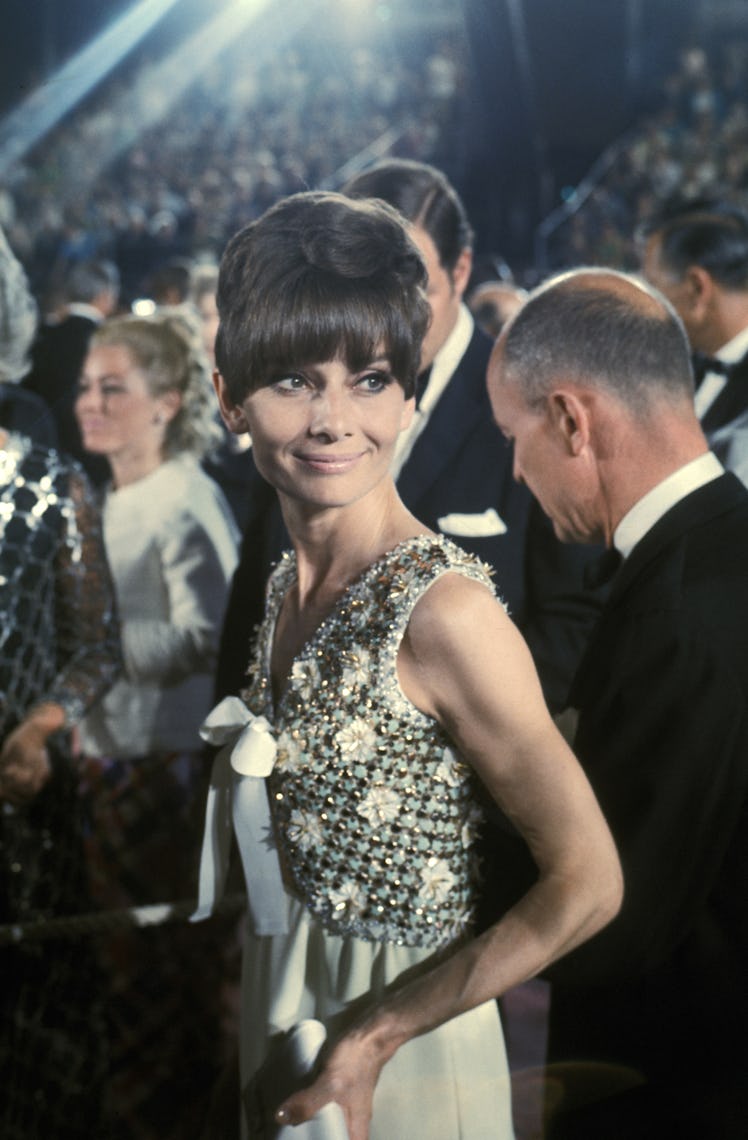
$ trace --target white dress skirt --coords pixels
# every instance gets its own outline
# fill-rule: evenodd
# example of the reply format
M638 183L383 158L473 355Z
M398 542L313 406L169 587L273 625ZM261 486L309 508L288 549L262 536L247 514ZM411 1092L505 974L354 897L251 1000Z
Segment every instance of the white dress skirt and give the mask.
M497 1003L490 1001L403 1045L383 1068L375 1094L370 1140L508 1140L514 1138L511 1110L511 1085ZM308 1018L327 1022L354 1000L368 994L374 1002L384 987L406 971L431 958L434 951L329 934L298 900L288 896L288 934L257 937L248 932L243 954L242 1001L241 1079L243 1088L264 1060L273 1036ZM300 1140L303 1130L286 1126L277 1132L285 1140ZM246 1120L242 1118L243 1137L251 1136Z

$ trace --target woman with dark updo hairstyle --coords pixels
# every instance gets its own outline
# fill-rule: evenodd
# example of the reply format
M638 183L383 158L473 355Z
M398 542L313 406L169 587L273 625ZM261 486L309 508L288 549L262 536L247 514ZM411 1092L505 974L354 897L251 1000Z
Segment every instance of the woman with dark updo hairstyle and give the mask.
M204 738L223 747L216 757L201 871L200 914L207 913L224 877L232 820L247 880L250 926L244 946L241 1074L245 1135L312 1136L289 1126L315 1118L314 1137L505 1140L513 1135L509 1081L496 997L533 974L611 919L620 899L619 869L612 841L586 780L547 712L528 649L494 594L486 567L444 537L430 532L402 506L390 472L395 445L414 413L414 381L429 317L424 266L398 215L389 205L311 192L284 200L231 239L219 278L216 388L225 422L233 432L251 434L257 469L277 489L292 545L272 574L245 690L222 701L203 725ZM526 838L539 865L538 881L513 909L479 938L472 931L477 889L474 847L481 820L479 781ZM310 1079L300 1075L326 1035Z

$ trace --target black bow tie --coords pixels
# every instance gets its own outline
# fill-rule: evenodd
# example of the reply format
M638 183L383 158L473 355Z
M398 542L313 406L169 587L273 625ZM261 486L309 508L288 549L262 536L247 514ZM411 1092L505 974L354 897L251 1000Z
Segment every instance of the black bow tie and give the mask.
M728 379L741 375L748 374L748 354L736 361L729 362L694 351L692 355L692 363L696 387L701 383L707 374L712 373L723 376Z

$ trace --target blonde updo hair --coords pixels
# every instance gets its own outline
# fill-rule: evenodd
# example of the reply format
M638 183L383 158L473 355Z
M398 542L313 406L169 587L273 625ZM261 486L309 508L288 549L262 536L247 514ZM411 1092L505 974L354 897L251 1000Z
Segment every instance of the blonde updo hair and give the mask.
M202 343L199 327L191 313L180 307L163 307L150 316L120 316L105 321L94 332L90 346L120 346L128 352L136 365L144 373L151 396L159 396L174 390L181 396L180 409L166 427L164 442L164 456L172 457L186 451L201 458L221 441L221 431L215 415L216 404L210 376L210 365Z

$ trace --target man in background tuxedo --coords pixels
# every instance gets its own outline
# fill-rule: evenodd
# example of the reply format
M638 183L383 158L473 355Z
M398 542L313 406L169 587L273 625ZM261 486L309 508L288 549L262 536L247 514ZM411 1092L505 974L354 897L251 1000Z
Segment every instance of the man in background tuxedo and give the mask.
M343 191L357 198L379 197L397 208L410 224L411 235L426 262L432 321L424 343L418 407L411 427L402 437L395 457L397 488L406 506L422 522L484 559L495 571L496 588L530 645L550 707L562 709L574 671L599 610L599 597L583 585L583 570L590 557L584 548L571 549L558 542L528 491L512 479L510 456L492 420L484 379L492 343L476 326L462 299L471 273L473 234L461 200L442 172L420 162L389 160L354 178ZM217 683L218 695L237 692L242 686L251 633L262 612L264 586L270 567L287 543L276 496L254 472L251 478L249 516L224 628Z
M550 1135L568 1140L652 1140L748 1136L748 907L748 491L711 453L695 413L688 346L682 326L667 302L637 279L605 270L576 270L538 288L498 340L489 369L489 391L497 423L514 447L514 473L533 490L561 538L606 543L622 562L572 688L570 703L579 713L574 744L618 844L625 882L624 908L607 929L547 971L551 984L549 1060L564 1096Z
M684 323L694 356L694 368L698 385L695 398L696 410L713 451L748 485L748 215L734 206L706 201L692 201L676 207L667 206L644 227L643 271L647 279L670 300Z
M47 419L54 425L60 450L80 461L94 482L101 483L109 476L109 465L102 457L89 454L84 450L74 410L78 383L92 333L100 322L116 311L119 293L119 274L113 263L101 260L75 264L62 286L63 308L59 318L47 319L40 328L31 351L31 369L23 381L23 387L43 398L48 408Z

